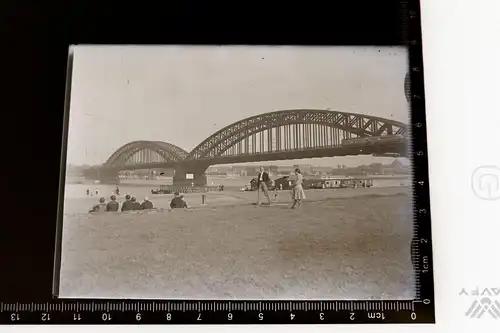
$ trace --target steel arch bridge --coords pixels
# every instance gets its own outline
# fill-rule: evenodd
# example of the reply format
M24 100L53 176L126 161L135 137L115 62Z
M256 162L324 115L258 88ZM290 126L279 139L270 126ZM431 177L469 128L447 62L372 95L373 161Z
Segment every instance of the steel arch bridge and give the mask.
M342 140L358 137L374 137L398 135L405 135L407 131L407 124L383 118L336 111L302 109L300 110L288 110L266 113L244 119L223 128L205 140L192 150L185 160L200 160L228 156L250 155L313 149L330 148L341 146Z
M401 135L405 137L408 132L408 126L404 123L384 118L336 111L305 109L277 111L258 115L241 120L223 128L203 141L189 153L176 145L159 141L134 141L119 148L104 164L101 169L104 178L112 179L118 170L165 168L175 168L174 183L186 181L186 179L175 179L187 173L193 173L195 178L204 178L204 172L210 165L249 162L324 157L369 154L397 153L404 156L407 152L406 143L399 140L383 140L375 144L369 142L356 144L346 147L343 143L345 139L366 138L385 138L390 139Z
M170 162L179 162L186 158L189 153L177 146L172 144L160 141L133 141L121 147L114 153L110 157L104 164L103 167L107 169L123 168L140 166L142 164L162 164Z

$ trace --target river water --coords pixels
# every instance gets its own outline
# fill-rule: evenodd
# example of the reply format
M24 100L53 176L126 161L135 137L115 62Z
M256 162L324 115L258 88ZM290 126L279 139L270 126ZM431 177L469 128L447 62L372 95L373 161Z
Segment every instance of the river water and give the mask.
M172 178L162 178L164 179L152 180L134 179L122 181L119 187L121 196L129 194L142 200L146 196L151 196L151 189L158 188L162 185L168 185L172 184ZM65 186L65 199L89 198L85 192L89 189L92 197L104 197L109 198L110 195L114 194L116 187L115 185L87 183L89 184L76 184L68 182ZM240 177L234 178L215 176L207 176L207 185L224 185L225 190L236 190L241 188L248 184L253 177ZM387 178L381 179L374 178L373 183L373 187L382 187L407 186L411 183L409 178L405 179L400 178L388 179ZM99 193L96 195L96 190Z

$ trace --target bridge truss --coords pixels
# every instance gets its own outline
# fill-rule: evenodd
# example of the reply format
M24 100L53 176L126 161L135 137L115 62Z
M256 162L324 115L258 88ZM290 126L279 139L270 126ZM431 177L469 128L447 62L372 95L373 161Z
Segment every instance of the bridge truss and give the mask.
M267 113L247 118L232 124L222 129L205 140L189 153L185 160L196 160L211 159L219 157L262 154L338 147L342 145L342 140L358 137L375 137L397 135L405 135L407 131L407 124L383 118L335 111L304 109L306 110L290 110Z
M159 141L135 141L127 144L118 149L106 162L102 167L109 169L152 167L156 165L164 167L180 163L194 163L198 161L208 163L215 163L219 158L221 162L228 161L227 157L236 157L247 156L246 160L251 160L251 156L259 156L261 161L263 155L275 156L280 153L293 153L294 157L302 151L310 155L311 151L342 146L342 140L347 139L365 137L381 137L407 134L407 124L383 118L336 111L301 109L270 112L247 118L225 127L209 137L196 147L189 153L176 145Z
M177 146L172 144L160 141L133 141L121 147L114 153L111 156L104 165L104 168L121 168L119 167L147 164L162 164L166 162L178 162L184 160L189 153Z

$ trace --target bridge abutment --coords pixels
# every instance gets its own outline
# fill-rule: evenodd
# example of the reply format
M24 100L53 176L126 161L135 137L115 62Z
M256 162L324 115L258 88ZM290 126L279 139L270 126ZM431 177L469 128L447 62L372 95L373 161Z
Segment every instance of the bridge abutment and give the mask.
M198 163L182 163L175 167L175 171L173 179L173 186L205 186L207 183L207 178L205 172L209 166L208 164Z

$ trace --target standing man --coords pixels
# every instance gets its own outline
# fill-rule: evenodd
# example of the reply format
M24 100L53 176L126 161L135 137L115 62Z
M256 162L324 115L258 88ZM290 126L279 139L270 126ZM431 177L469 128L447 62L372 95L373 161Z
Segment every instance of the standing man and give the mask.
M269 196L267 184L270 180L268 173L264 172L264 167L260 166L260 171L257 177L257 196L258 194L257 201L257 205L260 206L261 204L260 195L260 193L261 189L268 201L269 205L271 205L271 201Z

